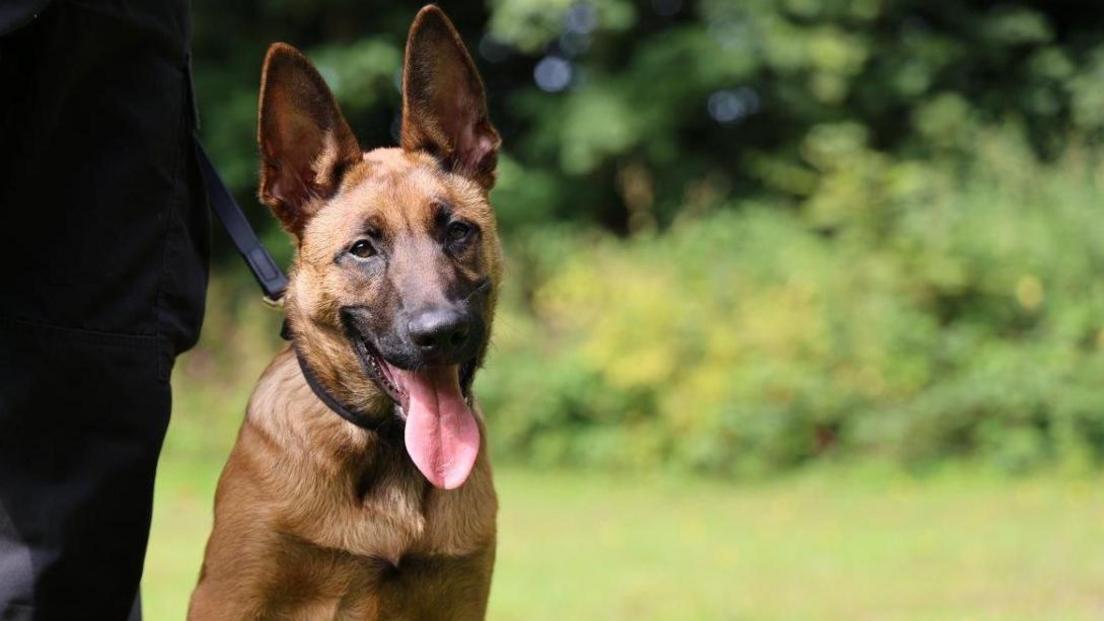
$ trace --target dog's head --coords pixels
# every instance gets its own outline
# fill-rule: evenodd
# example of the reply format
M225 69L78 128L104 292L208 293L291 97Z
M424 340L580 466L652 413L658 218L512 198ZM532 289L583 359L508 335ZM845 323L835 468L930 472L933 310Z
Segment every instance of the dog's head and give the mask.
M482 82L456 30L440 10L430 5L419 12L409 32L404 65L401 146L363 152L321 76L303 55L285 43L270 47L263 70L259 114L259 142L262 161L260 196L296 240L298 248L287 299L288 319L298 345L326 386L351 403L382 416L392 416L392 400L406 420L406 446L415 463L435 486L453 488L464 482L479 449L479 431L470 407L472 378L486 350L501 269L495 219L487 198L494 176L499 137L489 121Z

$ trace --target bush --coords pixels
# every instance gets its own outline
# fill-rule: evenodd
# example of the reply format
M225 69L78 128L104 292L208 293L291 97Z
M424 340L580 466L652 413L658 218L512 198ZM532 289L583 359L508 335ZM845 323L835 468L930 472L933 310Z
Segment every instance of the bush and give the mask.
M1020 144L1007 136L985 135L979 140L979 163L966 172L884 160L854 140L836 156L854 165L826 172L827 186L800 209L767 204L742 204L676 223L668 233L621 239L587 230L560 228L529 234L513 245L511 274L489 364L477 382L499 456L532 462L621 466L661 463L719 474L758 474L829 457L877 454L913 465L948 456L978 456L1007 471L1022 471L1048 463L1092 464L1104 460L1104 302L1104 241L1096 231L1104 195L1094 181L1100 171L1071 155L1055 166L1039 166Z
M491 356L478 382L499 457L535 462L622 466L664 464L730 476L776 471L818 459L878 454L912 466L952 456L978 457L1014 473L1053 463L1088 466L1104 460L1103 358L1104 252L1098 230L1104 106L1104 48L1097 11L1067 3L872 2L753 1L497 0L447 7L486 79L491 115L505 139L494 200L512 266ZM205 142L242 200L255 195L257 70L269 41L290 40L312 56L366 147L392 144L396 135L403 40L414 10L409 4L269 0L242 4L196 0L195 74ZM213 303L204 348L184 370L181 387L196 379L233 395L256 374L259 360L218 375L219 359L269 349L242 341L227 316L255 303L251 298ZM247 276L225 274L238 260L223 243L217 264L223 293L250 288ZM261 207L250 206L279 257L286 260L291 248ZM540 82L541 67L558 66L559 83Z

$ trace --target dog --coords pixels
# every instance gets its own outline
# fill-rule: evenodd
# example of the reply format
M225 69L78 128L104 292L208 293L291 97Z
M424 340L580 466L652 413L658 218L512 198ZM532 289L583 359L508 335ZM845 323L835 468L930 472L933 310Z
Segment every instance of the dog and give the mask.
M496 221L487 197L494 183L499 136L489 120L482 80L456 29L441 10L431 5L418 12L409 32L403 64L401 146L363 152L322 77L306 57L288 44L273 44L265 57L259 102L260 196L296 242L296 257L291 268L285 306L292 343L264 371L250 399L247 414L217 487L213 528L187 618L196 621L216 619L482 619L485 615L495 556L497 500L488 459L483 418L473 404L472 381L486 354L502 268Z

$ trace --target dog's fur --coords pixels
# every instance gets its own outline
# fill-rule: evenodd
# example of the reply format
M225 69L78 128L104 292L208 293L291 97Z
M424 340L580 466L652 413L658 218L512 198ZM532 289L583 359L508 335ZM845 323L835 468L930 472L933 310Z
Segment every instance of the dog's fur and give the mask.
M367 431L335 415L310 389L290 348L277 355L262 376L248 404L247 415L218 485L214 525L188 619L483 619L494 560L497 503L484 441L471 474L460 488L447 491L430 486L405 451L392 401L366 374L341 316L344 308L365 308L369 331L386 332L396 312L418 300L478 296L476 310L483 324L471 362L473 371L485 352L502 267L495 222L488 200L500 138L488 121L482 83L455 29L441 11L429 5L418 14L411 28L405 56L401 147L362 152L324 82L307 59L288 45L273 44L265 60L259 110L259 140L262 157L261 196L298 243L285 306L295 344L328 392L353 409L384 423L379 432ZM386 264L369 269L340 254L350 243L366 234L386 249ZM463 247L442 247L441 218L463 218L476 231Z

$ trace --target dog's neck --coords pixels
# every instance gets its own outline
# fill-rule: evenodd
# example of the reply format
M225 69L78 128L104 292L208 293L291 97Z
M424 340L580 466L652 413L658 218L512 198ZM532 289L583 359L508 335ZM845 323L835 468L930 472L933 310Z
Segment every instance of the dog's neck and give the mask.
M335 399L356 414L369 420L383 420L392 415L394 404L365 373L346 336L338 329L319 326L303 315L296 312L296 306L290 300L287 308L291 337L296 351L313 373L318 384Z

